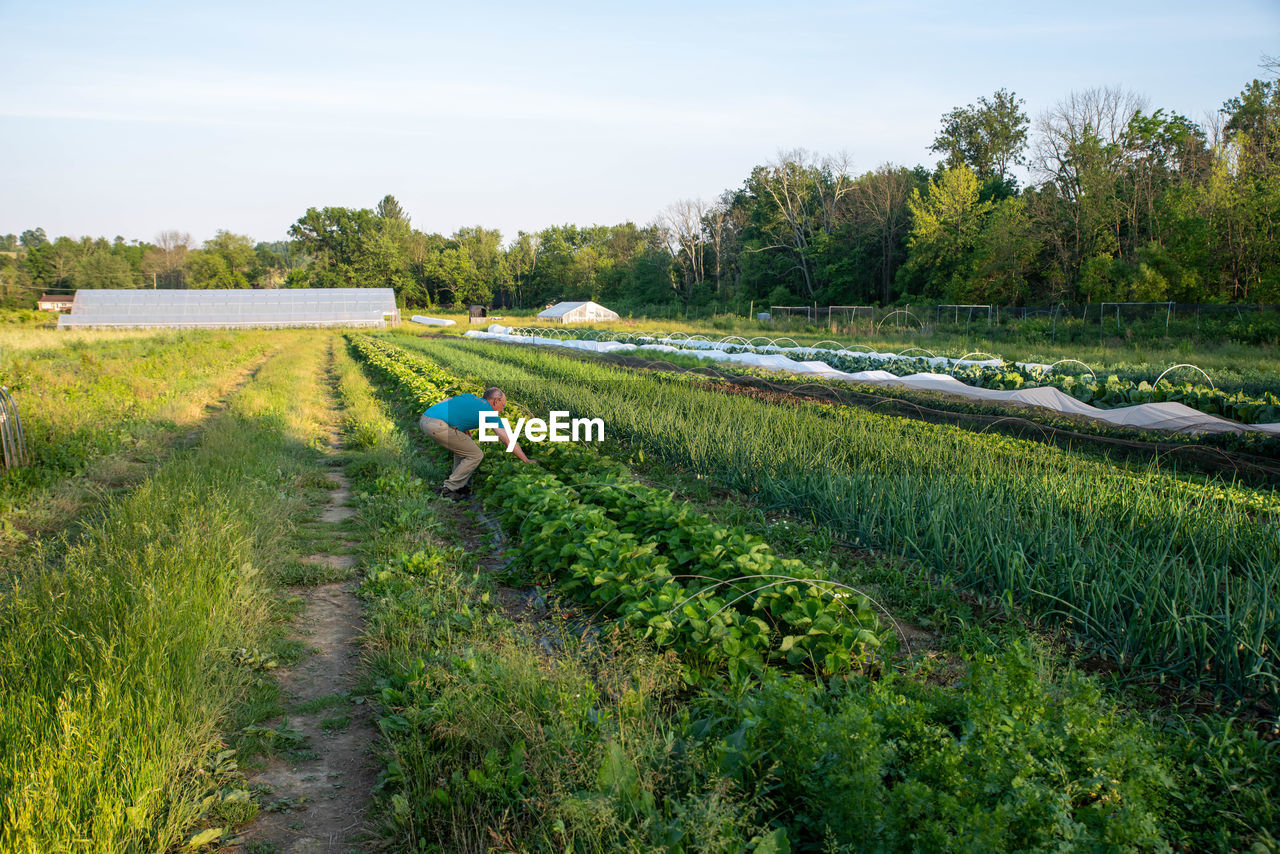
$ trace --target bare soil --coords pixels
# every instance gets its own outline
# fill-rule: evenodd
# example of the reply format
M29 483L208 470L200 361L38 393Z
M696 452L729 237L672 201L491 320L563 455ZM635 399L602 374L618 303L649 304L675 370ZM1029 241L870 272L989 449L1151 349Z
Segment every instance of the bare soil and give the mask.
M294 637L307 645L311 652L294 666L277 671L286 707L294 710L281 721L306 736L306 746L271 761L264 770L250 778L249 784L258 790L262 813L239 834L242 844L224 849L227 853L269 851L285 854L359 852L377 848L367 821L379 767L370 750L377 733L370 708L353 693L364 673L359 644L363 626L362 606L355 594L356 581L349 580L291 591L307 600L306 612L294 623ZM356 512L345 504L351 494L346 478L335 472L335 485L320 521L337 524ZM305 560L338 568L348 568L354 564L354 556L315 553ZM331 700L305 707L308 701ZM309 711L298 711L318 705L327 706Z
M505 554L507 543L498 523L487 516L478 500L473 499L460 503L443 501L437 512L438 516L452 524L468 553L476 557L480 566L490 574L501 572L510 560ZM523 590L503 585L495 585L494 601L507 618L520 622L538 621L545 615L534 604L533 590Z

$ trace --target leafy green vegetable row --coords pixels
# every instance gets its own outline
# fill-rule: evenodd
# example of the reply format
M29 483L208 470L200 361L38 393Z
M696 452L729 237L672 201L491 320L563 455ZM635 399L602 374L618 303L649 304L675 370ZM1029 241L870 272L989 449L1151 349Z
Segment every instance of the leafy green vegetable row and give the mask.
M877 621L865 596L845 593L798 560L782 559L758 538L712 523L666 493L635 484L606 459L593 466L574 454L547 447L539 457L561 471L567 479L507 459L499 462L486 484L486 502L516 539L519 558L535 571L550 574L561 592L618 616L661 646L671 646L693 665L686 676L691 683L723 666L734 680L756 675L766 665L801 667L826 675L866 666L878 644ZM568 456L573 464L565 469L557 465Z
M396 384L402 391L411 397L415 405L422 410L454 394L478 390L474 384L461 382L454 376L425 359L408 353L383 341L365 336L352 336L348 339L363 362L373 368L376 373Z
M1251 394L1241 391L1230 393L1202 383L1176 383L1164 378L1154 385L1144 379L1125 378L1113 373L1104 378L1077 376L1064 373L1048 373L1038 368L1026 368L1007 362L997 366L970 365L953 369L950 374L967 385L994 390L1011 390L1049 386L1056 388L1085 403L1105 409L1155 402L1178 402L1204 413L1240 421L1247 424L1280 422L1280 397L1270 391ZM864 356L843 354L818 354L816 358L842 371L886 370L899 376L937 370L924 359L908 359L885 362Z

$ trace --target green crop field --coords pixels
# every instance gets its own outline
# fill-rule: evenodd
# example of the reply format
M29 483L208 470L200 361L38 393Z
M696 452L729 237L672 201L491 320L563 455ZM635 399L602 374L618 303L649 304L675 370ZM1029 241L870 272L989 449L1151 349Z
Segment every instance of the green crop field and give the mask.
M762 395L620 363L449 336L328 330L66 335L22 326L0 334L0 382L14 390L33 460L0 479L0 851L279 851L354 797L367 851L1271 851L1280 842L1280 498L1265 478L1245 481L1159 453L1120 460L1070 443L1055 445L795 395ZM517 418L560 410L605 421L604 443L523 443L534 465L489 444L471 498L455 503L435 493L453 461L416 428L421 411L444 398L494 385L504 388ZM1277 379L1227 346L1205 359L1243 386ZM342 592L353 597L339 646L326 651L316 610ZM313 767L328 802L289 795L277 776L290 766ZM304 690L328 653L355 663L355 682ZM331 770L325 758L345 738L372 768ZM341 472L346 519L327 520Z

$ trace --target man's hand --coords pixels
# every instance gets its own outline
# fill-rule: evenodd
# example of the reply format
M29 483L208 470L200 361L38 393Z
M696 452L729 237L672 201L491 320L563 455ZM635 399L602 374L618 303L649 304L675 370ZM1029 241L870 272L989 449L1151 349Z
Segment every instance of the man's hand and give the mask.
M531 463L537 465L541 465L540 461L536 459L532 458L526 458L525 462Z

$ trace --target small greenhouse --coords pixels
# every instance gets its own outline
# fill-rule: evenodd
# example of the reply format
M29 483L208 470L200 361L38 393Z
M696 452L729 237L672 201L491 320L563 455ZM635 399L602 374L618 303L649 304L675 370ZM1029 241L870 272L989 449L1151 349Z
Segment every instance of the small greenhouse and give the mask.
M126 289L78 290L69 313L59 318L59 328L84 327L190 328L306 327L341 326L382 328L400 322L394 292L391 288L319 288L315 289L214 290Z
M593 301L583 302L560 302L543 311L537 315L537 319L563 323L573 323L594 322L618 320L620 316L615 312Z

